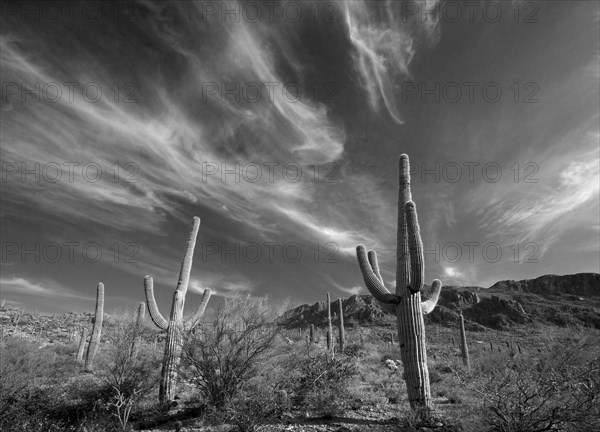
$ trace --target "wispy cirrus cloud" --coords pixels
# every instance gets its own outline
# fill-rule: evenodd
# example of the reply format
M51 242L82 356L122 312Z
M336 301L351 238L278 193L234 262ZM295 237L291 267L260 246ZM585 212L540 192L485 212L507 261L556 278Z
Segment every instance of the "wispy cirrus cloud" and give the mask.
M48 298L54 298L58 297L63 298L70 298L83 299L87 300L94 297L84 296L51 280L31 280L21 277L11 277L9 278L0 278L0 285L3 292L28 296L34 296Z
M598 207L600 189L600 154L597 146L600 135L596 132L569 134L542 158L544 163L534 183L509 182L501 189L485 183L478 188L470 199L470 209L478 215L478 227L501 238L507 244L532 241L540 246L540 257L562 237L568 234L570 228L585 227L597 230L600 220L594 209ZM573 144L572 140L578 140L575 151L570 148ZM555 149L569 149L564 152ZM488 189L494 189L494 193L490 193Z
M231 297L237 295L250 293L250 294L255 292L255 288L253 284L246 281L234 278L231 280L227 277L216 275L207 279L203 276L202 280L196 279L190 279L189 289L193 292L201 295L206 289L210 288L212 295L223 297Z
M378 110L381 100L394 121L399 124L403 124L402 117L398 110L395 97L400 93L395 83L397 76L406 77L410 75L408 68L415 53L415 40L421 36L415 27L422 29L429 40L436 41L437 23L436 13L417 13L422 19L410 17L403 2L389 1L385 2L355 1L344 1L346 23L350 39L355 49L356 66L360 74L361 83L367 93L370 107L374 110ZM439 0L425 0L412 4L419 9L434 10Z
M285 97L282 87L286 84L276 71L273 57L260 43L265 37L260 28L248 28L246 24L217 23L215 33L226 40L224 48L216 47L209 53L186 46L174 35L192 33L200 23L192 19L185 28L170 28L172 54L185 53L187 79L173 89L160 84L150 99L127 105L119 104L106 97L95 103L83 100L80 94L72 102L63 97L56 104L45 101L21 104L7 112L3 121L3 159L9 163L26 164L78 161L91 162L102 167L105 175L116 163L134 162L136 170L133 183L114 182L110 177L88 182L76 169L73 181L39 185L19 185L13 176L8 176L7 203L20 202L17 190L28 189L27 198L49 212L59 212L127 230L146 229L153 232L169 216L187 220L177 207L179 203L207 205L242 224L255 228L268 227L264 220L273 216L273 207L283 204L297 208L313 194L310 182L292 184L284 179L279 167L271 179L265 169L259 181L236 180L231 176L225 181L202 172L208 165L233 169L263 162L281 166L291 161L298 167L339 159L343 151L344 129L330 121L328 111L322 103ZM72 62L59 68L27 53L18 37L2 35L2 67L4 77L22 82L30 88L50 82L92 82L106 90L111 87L111 72L100 67L92 71L83 64ZM221 100L221 94L205 99L203 84L225 85L237 85L257 82L278 84L271 97L250 105ZM195 117L186 102L191 99L201 102L207 117ZM180 91L188 92L183 102L176 97ZM140 76L140 83L157 85ZM206 53L213 59L210 67L205 60ZM224 80L221 71L226 68L230 75ZM109 218L109 210L120 213ZM220 129L214 129L215 120L221 125Z

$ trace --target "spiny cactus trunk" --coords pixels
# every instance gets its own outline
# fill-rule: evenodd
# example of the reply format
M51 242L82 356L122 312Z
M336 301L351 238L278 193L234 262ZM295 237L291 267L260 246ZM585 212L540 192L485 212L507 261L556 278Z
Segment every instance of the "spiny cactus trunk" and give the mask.
M327 293L327 349L332 351L333 347L333 342L332 344L333 336L332 324L331 309L331 300L330 295L331 294Z
M145 307L146 307L144 302L140 302L137 312L135 328L135 332L131 346L130 354L132 357L136 357L142 340L142 334L144 322L145 314Z
M310 343L314 343L315 341L315 329L314 324L311 324L310 327L309 335L309 339Z
M404 367L404 378L406 383L409 402L413 409L417 409L420 407L431 407L431 395L426 353L424 321L420 306L421 301L420 292L403 300L398 307L397 320L399 327L398 333L401 356Z
M211 289L205 290L199 307L190 319L183 321L183 314L185 299L188 287L197 235L199 230L200 222L199 217L194 217L193 228L188 240L187 249L183 260L178 282L173 298L169 322L161 315L155 300L153 286L153 280L151 276L146 276L144 283L148 310L151 318L157 327L167 332L161 374L161 381L159 391L159 402L163 403L173 400L175 395L178 367L182 349L184 332L193 330L198 324L205 310L211 295Z
M470 368L470 361L467 342L466 334L464 324L464 317L461 311L460 318L460 325L461 347L461 352L463 360L464 365L468 368Z
M85 364L85 368L88 372L93 370L93 361L97 352L100 341L103 322L104 296L104 285L100 282L97 286L97 291L96 306L93 329L88 347Z
M345 334L344 321L343 310L342 299L338 298L339 315L339 319L338 323L339 327L339 336L340 352L342 353L344 352L345 344Z
M78 361L82 361L83 359L85 345L87 337L88 331L86 327L83 327L81 334L81 337L78 349L77 358Z
M161 382L159 392L159 400L172 400L174 396L174 387L177 380L177 369L179 364L183 341L183 321L182 323L183 314L184 298L178 290L174 294L170 319L165 345L161 375Z
M404 368L404 375L411 409L428 411L432 406L425 342L425 331L423 315L431 312L437 303L441 289L441 282L437 279L432 282L432 294L428 300L422 302L420 291L423 285L424 272L423 251L415 204L413 203L410 188L410 176L408 155L402 154L399 161L399 180L397 246L396 287L395 296L386 288L380 272L375 251L366 252L364 245L357 246L357 257L366 286L385 312L396 314L398 327L398 340Z

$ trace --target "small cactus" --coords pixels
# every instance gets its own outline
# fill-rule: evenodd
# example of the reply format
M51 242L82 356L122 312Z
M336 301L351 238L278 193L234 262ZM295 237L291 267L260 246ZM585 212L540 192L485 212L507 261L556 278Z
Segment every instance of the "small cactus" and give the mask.
M158 328L167 332L161 375L161 381L159 389L159 399L161 403L167 402L174 399L175 383L183 342L183 335L185 330L191 331L195 328L203 315L211 295L211 289L204 290L201 302L195 313L189 319L184 321L183 314L185 299L188 287L197 235L200 227L200 218L194 217L192 231L188 240L187 249L184 256L177 286L173 296L170 318L168 322L161 314L156 303L153 287L153 278L149 275L145 277L144 284L148 311L153 322Z
M95 312L93 329L88 346L85 364L85 370L89 371L93 371L93 361L98 349L101 337L104 311L104 286L102 282L99 282L97 286L96 308Z

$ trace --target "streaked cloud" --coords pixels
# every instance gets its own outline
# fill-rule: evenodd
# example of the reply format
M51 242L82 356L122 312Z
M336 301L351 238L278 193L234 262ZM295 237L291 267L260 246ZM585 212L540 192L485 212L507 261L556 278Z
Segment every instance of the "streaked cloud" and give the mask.
M382 101L388 113L396 123L403 124L402 117L398 110L396 99L399 94L399 89L395 82L397 78L410 76L408 68L415 53L415 40L419 35L414 29L414 25L421 26L425 29L427 35L431 35L436 32L437 22L434 14L416 14L427 19L412 19L408 22L408 15L402 2L387 1L380 3L359 0L361 1L344 1L346 23L350 39L355 49L356 67L360 74L361 83L367 94L370 107L377 111ZM433 10L437 4L439 0L427 0L415 3L419 9ZM377 10L384 4L383 11Z
M88 299L95 298L88 296L83 296L75 291L67 288L54 281L48 280L35 281L19 277L11 277L9 278L0 278L0 284L3 292L7 293L30 296L34 296L48 298L54 298L59 297L63 298Z

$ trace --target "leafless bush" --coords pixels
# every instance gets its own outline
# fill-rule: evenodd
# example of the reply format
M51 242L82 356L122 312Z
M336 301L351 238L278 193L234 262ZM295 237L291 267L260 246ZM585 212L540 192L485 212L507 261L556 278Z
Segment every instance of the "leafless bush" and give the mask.
M198 326L193 334L188 335L182 354L182 373L184 378L195 384L206 403L222 410L244 387L251 379L259 373L261 363L274 343L279 330L272 319L277 316L267 298L258 298L247 296L238 296L233 298L226 298L224 304L219 307L212 323Z
M484 390L488 397L488 401L485 419L490 431L499 432L583 431L600 430L600 358L597 342L587 336L578 342L568 341L556 341L550 352L540 358L528 358L513 362L510 366L493 374L489 379Z
M0 424L7 417L14 415L11 408L14 404L26 401L40 381L49 374L53 361L50 354L46 351L40 351L35 345L16 338L8 338L0 345Z
M333 357L325 353L314 357L309 357L299 365L299 374L295 377L293 391L296 404L305 408L323 413L333 415L341 409L341 403L348 394L348 381L357 374L357 366L354 358L345 356Z
M158 370L160 363L159 354L144 343L142 337L145 331L144 327L138 327L133 319L117 322L110 335L112 341L111 352L108 363L102 375L104 381L113 391L112 398L108 404L113 410L113 415L118 419L121 430L126 431L132 410L140 398L157 386L159 377Z

